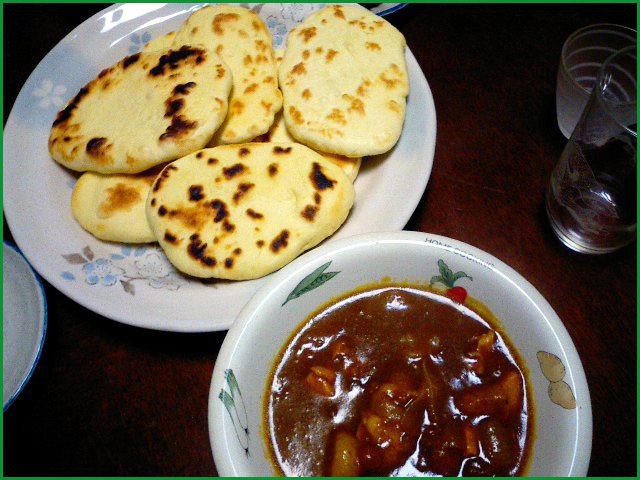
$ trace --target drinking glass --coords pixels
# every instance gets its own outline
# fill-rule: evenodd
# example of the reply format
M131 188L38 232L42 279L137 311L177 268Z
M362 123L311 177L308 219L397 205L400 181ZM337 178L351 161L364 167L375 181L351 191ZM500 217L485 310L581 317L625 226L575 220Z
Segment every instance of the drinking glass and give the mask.
M613 24L598 24L581 28L569 36L563 45L557 78L556 97L556 109L558 125L564 136L569 139L589 98L590 93L596 82L599 69L607 58L613 53L636 43L637 35L636 31L630 28Z
M546 197L546 209L553 229L560 240L570 248L582 253L606 253L616 250L633 241L636 235L636 180L637 176L636 159L637 138L636 111L636 74L637 70L636 45L615 53L607 59L600 69L597 80L586 107L552 174Z

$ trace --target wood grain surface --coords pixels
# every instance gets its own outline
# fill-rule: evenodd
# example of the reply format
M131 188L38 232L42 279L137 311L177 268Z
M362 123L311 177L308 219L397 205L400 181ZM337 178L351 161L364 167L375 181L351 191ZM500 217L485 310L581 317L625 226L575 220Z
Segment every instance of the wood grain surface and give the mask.
M592 257L572 253L555 238L545 216L543 198L550 174L566 142L557 126L555 114L555 82L561 47L568 34L588 24L611 22L636 27L636 5L539 5L532 6L486 5L411 5L389 19L403 32L432 89L438 120L434 167L426 191L406 229L435 233L467 242L496 256L527 278L551 304L565 324L582 358L593 402L594 432L590 475L636 475L636 323L637 287L636 244L608 256ZM42 356L33 376L15 403L4 414L4 475L212 475L216 473L208 441L207 404L210 376L225 332L206 334L179 334L148 331L115 323L83 308L45 283L49 312L48 332ZM70 31L105 5L9 5L4 5L4 122L24 81L47 52ZM4 239L13 240L5 222Z

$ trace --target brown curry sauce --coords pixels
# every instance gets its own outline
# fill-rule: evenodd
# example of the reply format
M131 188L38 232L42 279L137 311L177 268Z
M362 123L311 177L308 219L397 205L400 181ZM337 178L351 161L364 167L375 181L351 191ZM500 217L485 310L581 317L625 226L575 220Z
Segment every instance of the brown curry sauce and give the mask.
M357 475L431 476L436 475L521 475L525 473L533 434L533 407L524 368L509 340L497 328L497 321L483 305L469 297L463 306L426 287L376 285L360 288L326 304L305 320L288 340L277 358L267 384L264 406L264 431L276 471L286 476Z

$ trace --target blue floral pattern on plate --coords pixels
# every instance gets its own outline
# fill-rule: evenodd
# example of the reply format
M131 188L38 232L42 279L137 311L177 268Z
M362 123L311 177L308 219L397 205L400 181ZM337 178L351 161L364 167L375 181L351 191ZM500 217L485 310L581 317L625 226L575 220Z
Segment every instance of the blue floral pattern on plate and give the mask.
M96 257L91 247L87 246L81 252L62 255L66 262L72 265L81 265L81 273L85 282L90 285L109 287L120 284L124 291L135 296L134 281L142 281L152 288L175 291L188 282L181 275L177 273L158 246L124 246L120 248L120 253L113 253L105 257ZM67 281L77 281L77 275L69 271L63 271L60 276Z
M66 103L63 99L64 94L67 92L67 88L63 85L55 85L51 79L43 79L40 83L38 88L37 88L32 91L32 95L40 99L38 102L38 106L43 109L47 109L51 107L59 109Z
M91 285L95 285L99 283L106 286L111 286L115 284L119 278L123 276L125 272L124 270L114 265L110 259L100 258L94 261L86 263L83 265L82 269L85 274L87 283Z
M140 34L136 32L132 33L130 37L131 43L128 49L128 51L131 55L141 51L146 44L151 40L152 36L150 32L146 31L144 33Z

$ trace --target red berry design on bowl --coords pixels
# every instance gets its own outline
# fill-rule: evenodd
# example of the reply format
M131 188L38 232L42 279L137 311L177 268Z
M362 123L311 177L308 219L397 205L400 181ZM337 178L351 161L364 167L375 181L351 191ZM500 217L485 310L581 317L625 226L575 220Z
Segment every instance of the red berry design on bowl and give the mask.
M464 303L467 296L467 291L463 287L455 286L455 282L462 278L467 278L473 281L472 277L461 271L454 273L451 270L441 258L438 262L438 264L440 275L433 276L430 281L430 285L436 283L440 283L449 288L445 292L446 296L458 303Z
M446 292L446 296L456 302L460 303L464 303L467 296L467 292L464 288L459 286L454 286L456 287L451 288Z

